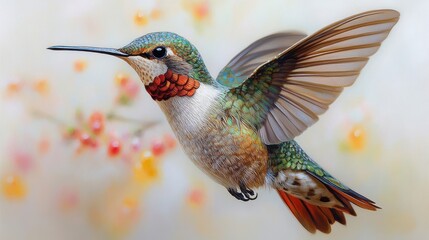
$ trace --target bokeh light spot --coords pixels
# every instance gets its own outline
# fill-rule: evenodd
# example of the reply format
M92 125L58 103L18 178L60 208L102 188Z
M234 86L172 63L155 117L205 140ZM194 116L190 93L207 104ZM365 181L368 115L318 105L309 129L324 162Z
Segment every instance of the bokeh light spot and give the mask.
M86 60L82 59L77 59L79 60L74 61L73 65L74 71L79 73L85 71L87 69L88 63Z
M142 153L140 160L135 165L133 170L134 174L134 178L137 182L144 183L155 179L159 177L159 172L154 155L149 151L147 150Z
M190 191L187 198L188 202L191 206L198 207L202 206L206 201L206 195L203 189L199 188L195 188Z
M2 182L2 190L3 194L6 198L14 200L21 199L25 197L27 192L25 184L19 175L15 175L11 174L13 175L7 175L3 177Z
M18 82L11 82L7 84L6 89L6 94L10 96L11 96L19 92L22 88L22 83Z
M147 16L140 11L137 11L134 16L134 23L138 26L144 26L148 24L149 20Z
M160 139L154 139L151 144L151 149L153 153L155 156L159 156L163 154L165 151L166 146L165 146L164 142Z
M50 85L48 80L46 79L40 79L36 81L33 86L34 88L39 94L44 95L48 94L50 90Z
M104 128L104 115L100 112L96 111L91 114L89 118L89 125L93 133L97 135L103 132Z
M351 149L352 150L359 151L364 149L366 145L366 134L365 130L362 126L358 125L354 125L350 130L348 136L348 142Z
M109 141L108 148L108 153L110 157L114 157L119 155L121 151L122 145L122 143L117 139L113 139Z

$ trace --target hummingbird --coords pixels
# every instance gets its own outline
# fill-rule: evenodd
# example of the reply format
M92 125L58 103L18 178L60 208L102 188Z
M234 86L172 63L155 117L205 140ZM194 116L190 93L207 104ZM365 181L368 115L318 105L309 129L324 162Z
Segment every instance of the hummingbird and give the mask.
M244 201L257 199L256 189L263 186L276 190L283 201L306 230L314 234L318 230L324 233L330 233L332 224L336 222L346 225L345 214L357 216L352 204L361 208L374 211L379 208L374 202L351 189L332 176L314 161L293 139L317 121L319 117L340 94L344 88L353 84L370 57L376 52L400 17L396 10L383 9L361 13L334 23L309 36L299 32L280 32L259 39L240 52L222 69L215 79L211 76L195 46L186 39L172 32L156 32L143 35L122 48L106 48L79 46L52 46L47 49L56 50L87 51L115 56L125 61L135 70L148 93L160 106L188 157L203 171L226 189L234 198ZM223 47L218 46L219 54Z

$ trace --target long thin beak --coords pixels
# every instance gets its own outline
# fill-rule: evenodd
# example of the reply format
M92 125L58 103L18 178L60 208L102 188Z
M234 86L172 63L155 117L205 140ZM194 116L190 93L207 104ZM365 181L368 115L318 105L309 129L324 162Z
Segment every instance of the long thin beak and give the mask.
M75 51L79 51L92 52L110 55L121 57L125 57L129 56L129 55L120 51L116 49L110 48L91 47L83 46L52 46L47 49L54 50Z

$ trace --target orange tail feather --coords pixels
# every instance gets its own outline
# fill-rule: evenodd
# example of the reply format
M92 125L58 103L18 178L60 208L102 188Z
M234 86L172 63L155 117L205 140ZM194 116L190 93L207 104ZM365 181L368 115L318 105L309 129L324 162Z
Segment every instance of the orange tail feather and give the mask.
M329 188L335 195L345 206L341 208L331 208L313 205L281 190L277 190L281 198L304 228L308 230L309 232L314 233L318 230L324 233L331 233L331 225L338 221L341 225L346 225L346 219L343 212L356 216L356 214L350 202L365 209L372 210L376 210L378 207L370 200L363 197L351 190L347 192L343 192L338 189L333 188Z
M334 187L330 187L330 189L337 197L341 196L343 202L347 202L350 206L350 202L360 207L368 210L375 211L376 209L380 209L380 207L376 206L374 202L362 196L351 190L345 191L343 191ZM350 214L355 216L356 215L354 211Z

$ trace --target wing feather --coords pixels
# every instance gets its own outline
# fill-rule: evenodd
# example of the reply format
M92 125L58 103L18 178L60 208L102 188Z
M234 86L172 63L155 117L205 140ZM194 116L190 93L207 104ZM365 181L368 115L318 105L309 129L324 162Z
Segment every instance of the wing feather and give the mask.
M298 42L269 61L256 68L244 83L228 92L230 98L239 99L245 103L246 108L253 107L264 111L256 115L240 112L239 115L247 121L254 124L259 130L260 136L265 144L276 144L293 139L318 120L318 116L326 111L331 103L338 97L344 88L353 84L358 76L361 70L366 64L370 56L376 52L399 18L399 13L393 10L376 10L356 15L335 23ZM245 54L247 58L238 60L233 63L238 64L244 64L243 71L247 73L255 66L247 67L247 65L257 63L248 58L259 56L247 48ZM254 94L258 92L264 94L255 100ZM240 69L236 64L234 69ZM241 109L235 109L236 113Z
M256 68L272 59L306 36L305 34L297 32L282 32L273 34L260 39L251 44L235 56L221 71L218 75L216 81L228 87L233 87L240 84L250 76L254 72Z

